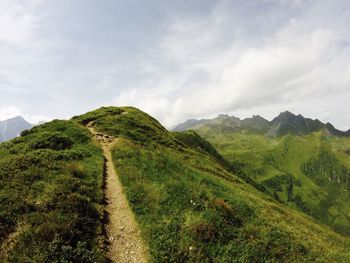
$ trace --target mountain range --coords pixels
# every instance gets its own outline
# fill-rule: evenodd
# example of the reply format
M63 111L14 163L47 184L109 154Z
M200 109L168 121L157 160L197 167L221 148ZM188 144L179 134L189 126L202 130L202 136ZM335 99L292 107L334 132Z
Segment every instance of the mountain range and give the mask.
M23 117L19 116L7 120L1 121L0 122L0 142L2 142L7 141L20 135L21 132L28 129L31 129L33 125L26 121Z
M280 202L298 209L330 226L337 231L344 234L350 234L350 180L350 131L345 132L338 130L330 123L325 124L318 120L313 120L287 111L281 113L270 122L259 116L241 120L227 115L219 115L217 118L197 121L191 120L177 126L176 130L193 130L211 143L218 152L230 163L234 170L248 182L252 183L259 189L267 193Z
M305 135L317 131L323 130L330 135L345 136L350 136L350 130L344 132L336 129L332 124L328 123L325 124L317 119L315 120L301 116L303 115L296 115L288 111L286 111L281 113L271 121L269 121L258 115L255 115L250 118L246 118L242 120L236 117L223 114L221 114L217 117L212 119L203 119L199 120L191 119L177 126L172 130L177 131L182 131L201 128L221 130L223 132L234 132L236 131L245 132L243 131L264 134L273 137L281 136L286 134Z

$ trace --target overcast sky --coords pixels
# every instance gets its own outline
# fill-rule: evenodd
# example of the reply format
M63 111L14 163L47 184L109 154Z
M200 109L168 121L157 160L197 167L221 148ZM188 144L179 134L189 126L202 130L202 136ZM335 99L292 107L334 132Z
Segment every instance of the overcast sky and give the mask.
M67 118L106 105L133 105L153 115L168 127L190 118L211 117L223 112L242 117L259 114L269 120L282 111L287 110L334 124L341 129L350 129L350 0L234 0L222 1L200 0L60 0L0 0L0 120L20 114L33 121L49 118Z

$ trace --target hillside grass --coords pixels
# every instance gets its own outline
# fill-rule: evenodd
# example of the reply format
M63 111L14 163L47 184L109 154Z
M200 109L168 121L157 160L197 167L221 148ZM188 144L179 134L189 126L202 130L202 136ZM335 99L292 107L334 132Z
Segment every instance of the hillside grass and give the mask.
M346 262L350 261L349 239L343 237L312 219L297 211L286 207L265 194L257 190L232 173L225 161L214 148L195 133L168 133L161 125L148 115L133 108L103 108L74 119L81 123L94 122L96 130L121 138L119 142L112 150L113 160L131 206L141 229L141 233L149 248L153 262L330 262ZM140 125L142 125L142 136L138 136L141 131Z
M104 238L102 234L102 225L103 209L102 174L104 159L100 148L92 143L89 132L83 127L72 121L55 121L36 127L29 131L24 131L20 137L8 142L0 144L0 262L52 262L56 263L77 262L85 263L90 262L106 262L103 249Z
M284 201L302 207L303 201L300 191L300 201L296 198L299 188L307 186L318 191L326 182L317 176L319 168L329 177L333 168L343 169L343 165L334 161L329 164L325 159L341 156L347 160L348 150L347 146L330 138L323 138L324 143L319 145L325 153L314 152L309 159L308 151L317 144L319 138L302 138L305 142L292 137L273 140L256 136L250 141L248 137L232 142L215 148L194 132L170 133L153 118L133 107L105 107L66 121L54 121L23 132L21 137L0 145L0 262L52 262L57 263L78 262L108 262L105 256L105 237L103 233L103 172L104 158L100 147L93 142L90 133L84 126L92 121L96 131L120 138L112 151L113 160L144 239L149 247L152 262L350 262L349 238L344 237L300 212L285 206ZM265 176L261 183L279 193L273 198L255 188L259 187L240 174L232 172L238 167L237 172L254 171L255 179ZM324 204L331 216L337 216L336 225L342 225L346 222L338 215L341 208ZM224 149L229 157L236 147L241 148L229 162L218 153ZM307 180L291 173L300 171L310 176ZM250 153L243 147L249 147L252 142L254 151ZM289 163L298 152L300 154L293 165ZM309 144L302 155L297 149ZM296 168L301 160L306 165ZM340 193L346 201L346 191ZM327 185L329 192L335 186ZM252 167L255 163L261 167Z
M277 200L312 216L323 223L327 224L340 233L350 236L350 156L349 152L350 144L350 138L344 137L327 136L322 132L317 132L304 136L288 135L276 138L270 138L264 135L244 133L224 133L214 130L200 129L196 131L210 142L234 167L238 167L239 171L267 189L267 192Z
M326 228L316 224L311 220L270 200L251 187L246 185L237 178L229 174L210 159L191 152L184 162L183 152L178 153L163 146L156 148L146 148L126 140L114 148L113 157L121 179L132 207L141 226L143 236L149 245L151 254L154 262L306 262L312 260L319 262L348 262L350 255L347 247L350 243Z

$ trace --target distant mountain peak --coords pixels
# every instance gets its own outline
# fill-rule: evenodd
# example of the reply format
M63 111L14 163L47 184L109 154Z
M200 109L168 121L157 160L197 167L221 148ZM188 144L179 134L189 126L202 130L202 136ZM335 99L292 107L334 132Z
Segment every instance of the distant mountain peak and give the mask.
M12 119L13 120L23 120L25 119L21 116L20 115L7 119L10 120Z
M261 121L268 122L268 120L267 120L261 116L259 115L252 115L252 117L247 118L243 119L243 121L248 120Z
M306 118L300 114L296 115L288 111L284 111L286 112L281 113L278 117L274 118L271 123L271 127L268 134L273 137L287 134L288 133L299 135L304 135L309 134L316 131L324 130L328 135L343 136L350 136L350 132L344 132L337 129L330 123L328 122L325 124L320 121L321 120L315 119Z
M20 135L20 134L23 130L30 129L32 128L32 124L31 124L25 120L22 116L17 116L7 120L1 121L0 122L0 142L6 141L16 137Z
M287 110L282 112L278 115L281 116L297 116L295 114Z
M192 129L197 126L201 124L206 122L207 120L208 119L203 119L199 120L195 119L190 119L174 127L172 130L177 131L184 131Z
M264 120L266 119L259 115L252 115L252 117L250 118L255 119L264 119Z
M331 123L327 122L324 126L324 130L327 135L345 136L350 136L350 130L346 131L341 131L335 128Z
M311 133L319 130L323 128L325 125L317 120L313 120L305 117L300 114L296 115L289 111L284 111L271 121L271 126L267 134L268 135L274 137L284 135L289 133L299 135L303 135Z

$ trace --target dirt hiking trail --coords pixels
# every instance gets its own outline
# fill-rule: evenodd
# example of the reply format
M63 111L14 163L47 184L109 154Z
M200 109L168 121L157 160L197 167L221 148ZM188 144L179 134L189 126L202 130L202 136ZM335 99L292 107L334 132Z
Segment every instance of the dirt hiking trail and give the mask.
M94 125L92 121L86 126L94 136L95 140L99 142L102 147L105 158L105 190L106 206L105 208L108 215L106 230L108 241L108 256L111 261L117 263L148 263L148 255L146 247L141 237L139 229L122 187L121 183L117 174L112 160L111 147L119 142L112 137L104 134L98 133L94 130Z

